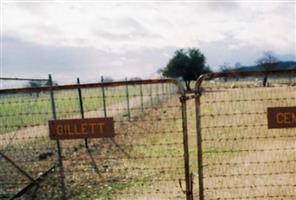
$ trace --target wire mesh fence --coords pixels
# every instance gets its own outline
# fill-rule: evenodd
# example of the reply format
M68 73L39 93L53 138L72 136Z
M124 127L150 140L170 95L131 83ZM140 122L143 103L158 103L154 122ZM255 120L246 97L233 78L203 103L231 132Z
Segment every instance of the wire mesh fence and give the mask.
M179 99L178 87L170 80L161 81L142 81L115 83L79 85L73 85L63 89L58 86L54 87L4 91L0 95L1 110L0 117L1 122L0 133L0 181L0 199L140 199L184 199L185 195L179 185L179 179L184 186L184 159L181 106ZM50 140L48 136L48 120L56 119L92 118L95 117L113 117L115 129L115 137L109 138L70 140Z
M262 87L261 78L265 73L247 73L237 74L225 73L206 75L197 82L197 87L194 93L185 94L172 80L143 80L81 84L79 78L76 84L72 85L0 90L0 199L139 199L284 199L295 199L296 161L296 135L294 129L267 129L267 107L295 107L296 99L296 80L293 72L269 73L267 87ZM48 133L48 120L73 119L84 118L88 119L98 117L113 117L116 137L109 138L61 140L50 140ZM191 170L195 173L194 177L190 174ZM49 78L49 85L53 84Z
M52 118L50 103L50 97L48 93L41 93L38 97L29 93L19 93L17 94L1 94L0 100L1 102L1 112L0 145L1 149L0 168L0 185L1 183L0 199L7 199L17 197L18 192L22 193L23 189L31 184L38 177L42 177L42 175L53 171L56 162L55 149L55 145L54 141L50 141L47 136L47 120ZM4 159L3 155L7 156L11 161Z
M296 199L296 132L294 128L268 129L267 108L272 107L295 107L296 103L295 71L287 75L270 74L268 87L262 87L260 76L253 77L250 73L247 78L241 78L240 75L233 75L229 78L227 74L221 74L219 80L214 77L207 77L211 80L204 81L198 89L200 93L196 98L197 130L197 150L199 164L198 169L198 175L195 182L200 185L195 185L203 191L195 191L195 196L201 195L203 199Z

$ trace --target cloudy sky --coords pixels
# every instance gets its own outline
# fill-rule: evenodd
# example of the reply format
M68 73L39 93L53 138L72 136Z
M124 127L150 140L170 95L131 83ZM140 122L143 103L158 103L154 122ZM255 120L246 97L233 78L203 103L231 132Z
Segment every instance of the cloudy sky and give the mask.
M111 76L117 79L137 76L145 78L149 78L160 68L165 66L176 49L198 47L206 57L212 69L217 70L219 65L225 62L232 64L239 62L243 65L252 65L264 51L272 51L282 60L296 60L296 6L295 1L185 1L84 1L53 1L43 0L19 1L1 0L1 76L45 78L50 72L58 82L74 82L77 76L86 81L96 81L101 75Z

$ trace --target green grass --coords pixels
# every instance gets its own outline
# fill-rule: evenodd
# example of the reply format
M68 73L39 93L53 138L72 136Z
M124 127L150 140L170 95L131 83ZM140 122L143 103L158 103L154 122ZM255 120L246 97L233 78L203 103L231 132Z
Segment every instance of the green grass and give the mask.
M42 125L46 124L48 120L52 119L52 107L49 93L42 93L38 94L23 94L7 95L0 97L0 134L1 134L17 130L27 127ZM57 117L60 119L65 118L80 117L81 113L80 110L78 92L77 90L71 90L67 91L59 91L55 92L55 104ZM103 111L103 100L101 88L97 88L95 89L83 89L82 93L84 112L95 111ZM119 86L121 87L105 88L105 103L108 109L112 109L112 105L121 104L122 110L126 109L126 86ZM156 85L143 85L142 88L143 92L143 96L150 96L150 87L152 87L153 96L154 100L157 100L156 92L161 92ZM139 86L129 86L129 99L140 96L140 90Z

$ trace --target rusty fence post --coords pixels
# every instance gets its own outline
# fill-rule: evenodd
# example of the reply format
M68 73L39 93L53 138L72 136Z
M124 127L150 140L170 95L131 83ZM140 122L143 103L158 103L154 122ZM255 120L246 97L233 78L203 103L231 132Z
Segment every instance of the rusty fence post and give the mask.
M150 84L150 96L151 108L153 105L153 95L152 88L152 84Z
M190 174L190 168L189 163L190 165L189 156L189 151L188 136L187 117L187 107L186 103L187 99L186 94L182 94L181 98L180 96L182 115L182 123L183 137L183 141L184 159L184 166L186 190L186 200L193 200L192 185L192 178Z
M171 98L170 85L171 84L167 84L166 91L169 99L170 98Z
M58 158L58 160L60 176L61 187L62 197L63 200L66 200L66 196L65 179L63 163L62 156L62 151L60 142L57 138L56 143ZM55 99L53 90L50 90L50 97L51 101L52 115L54 120L58 119L57 118L55 103ZM49 76L49 85L52 86L53 86L52 76L50 74Z
M125 79L126 83L126 96L127 110L127 114L129 121L131 117L130 111L130 107L129 96L128 81L127 78Z
M204 190L203 173L203 163L202 144L202 135L201 131L200 112L200 95L201 95L199 91L197 91L195 98L195 104L196 122L196 126L197 152L197 168L199 188L199 200L204 200Z
M161 95L162 99L161 97L161 100L164 101L166 97L165 94L164 87L164 83L161 83L162 90Z
M159 100L160 102L159 98L160 94L159 93L159 84L156 84L156 104L159 104Z
M140 98L141 102L141 111L143 114L144 110L144 106L143 95L143 91L142 84L140 84L140 96L141 100Z
M106 101L105 90L104 86L101 87L102 95L103 105L104 117L108 116L107 115ZM101 83L104 83L104 78L105 77L101 76Z
M84 108L82 94L81 89L82 88L78 87L78 90L79 104L81 116L82 119L84 119ZM88 150L89 147L88 144L88 140L89 139L85 138L85 146ZM80 83L80 79L78 77L77 79L77 85L81 84Z

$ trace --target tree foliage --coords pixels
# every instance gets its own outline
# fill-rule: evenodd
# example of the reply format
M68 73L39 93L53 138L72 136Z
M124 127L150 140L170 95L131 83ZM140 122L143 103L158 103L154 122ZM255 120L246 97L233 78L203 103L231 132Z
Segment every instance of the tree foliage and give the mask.
M169 61L167 65L162 71L162 75L166 77L176 78L180 78L181 77L185 82L187 90L190 90L190 83L192 80L196 80L201 74L210 72L210 68L209 67L205 65L206 59L204 55L197 49L194 48L192 49L185 50L181 49L176 51L174 55Z
M233 67L228 63L226 62L221 65L219 65L219 71L225 73L233 71ZM224 79L225 83L228 79L226 76L222 78Z
M34 88L38 87L42 87L44 84L40 81L36 81L32 80L28 82L28 86L26 87Z
M257 64L262 70L266 72L267 71L273 70L278 64L280 62L278 58L275 57L273 53L268 51L269 52L265 52L263 56L257 60ZM263 79L263 86L265 87L267 84L268 76L266 73Z
M266 71L271 70L279 63L279 59L275 57L273 53L271 52L265 52L263 56L257 60L256 64L262 68L262 70Z
M105 77L101 77L101 82L113 82L113 81L112 77L107 76Z
M32 80L28 82L25 86L25 87L32 88L40 87L49 86L51 85L50 82L51 81L45 81L47 82L43 81L36 80ZM58 85L58 84L57 82L53 82L52 85L54 86Z
M51 84L49 80L45 82L46 81L34 80L30 80L25 86L25 87L32 88L36 88L40 87L51 86ZM58 84L57 82L53 82L52 84L53 86L57 86ZM39 97L39 93L41 92L36 92L36 97Z

